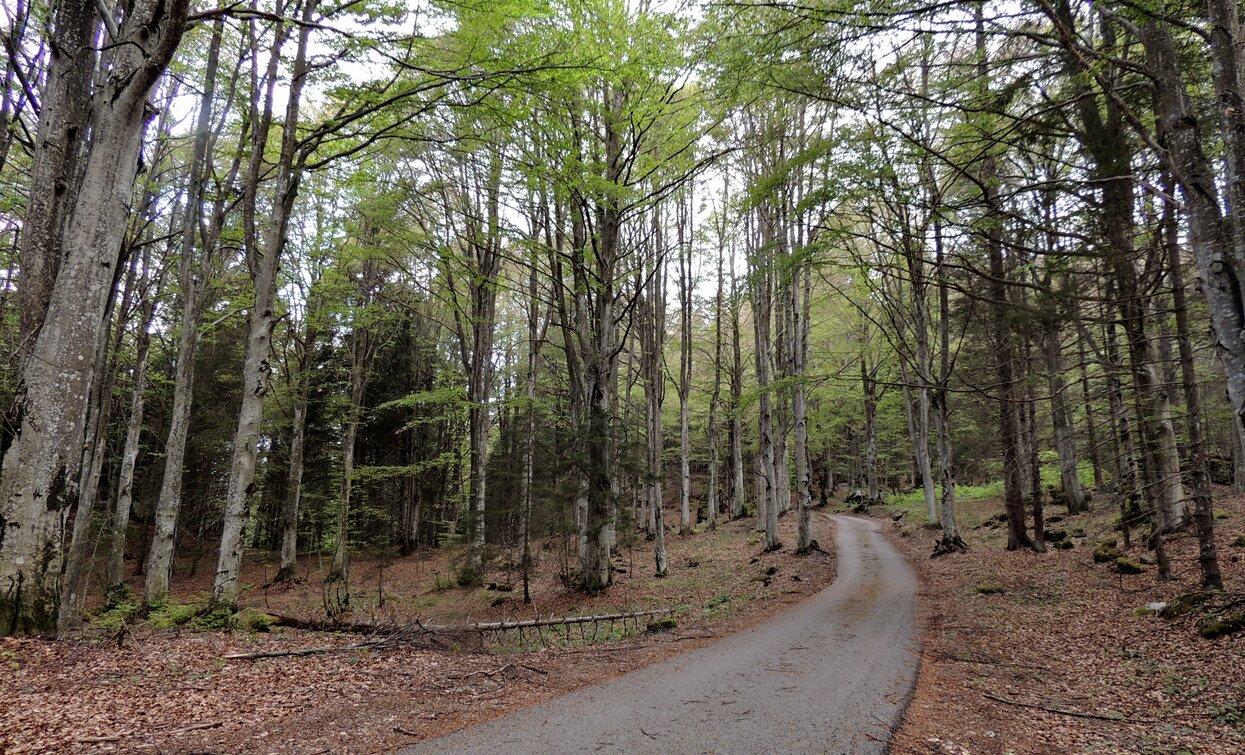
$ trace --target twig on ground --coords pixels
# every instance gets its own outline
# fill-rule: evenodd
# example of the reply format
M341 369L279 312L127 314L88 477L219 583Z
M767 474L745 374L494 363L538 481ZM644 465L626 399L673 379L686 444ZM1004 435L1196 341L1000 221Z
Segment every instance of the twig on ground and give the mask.
M1122 715L1114 715L1080 712L1045 705L1012 700L987 692L982 694L988 699L1011 705L1079 718L1108 721L1120 723L1154 723L1149 719L1130 718Z

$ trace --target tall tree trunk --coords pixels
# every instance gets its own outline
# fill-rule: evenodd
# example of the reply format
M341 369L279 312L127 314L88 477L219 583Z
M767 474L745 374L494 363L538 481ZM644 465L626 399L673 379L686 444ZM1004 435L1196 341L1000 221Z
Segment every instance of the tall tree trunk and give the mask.
M1086 509L1084 492L1079 479L1079 463L1071 408L1067 402L1067 386L1064 377L1061 336L1056 312L1047 312L1044 324L1042 345L1047 377L1047 385L1050 395L1052 423L1056 450L1059 462L1063 500L1070 514L1080 513Z
M207 289L206 278L215 241L224 221L222 200L218 199L217 210L207 237L199 239L200 213L204 199L211 120L223 23L218 21L213 30L197 118L187 194L185 231L182 236L179 263L181 310L178 325L178 344L169 428L165 444L165 459L161 486L154 512L154 533L144 565L144 605L153 607L166 599L171 578L178 516L180 511L185 455L193 398L195 361L198 341L200 312ZM239 148L231 174L236 172L241 153ZM196 238L201 244L196 256Z
M65 516L76 498L87 407L101 335L100 330L121 253L127 207L139 160L141 135L148 118L147 96L169 63L185 28L188 0L136 0L115 41L111 68L96 95L91 114L91 141L84 158L82 178L64 227L63 259L42 322L25 361L13 423L18 432L6 450L0 480L0 596L0 632L12 633L49 630L56 620ZM80 62L85 45L71 58L54 63L48 78L59 79ZM45 105L40 122L59 123L70 114ZM46 258L58 252L49 237L47 246L32 251ZM77 13L90 14L89 3L72 3Z
M792 274L791 296L791 309L794 315L792 346L792 377L794 381L792 406L795 442L795 464L797 480L797 553L807 553L812 547L811 519L812 499L810 468L808 447L806 374L811 290L811 271L806 262Z
M1223 590L1223 582L1217 558L1214 530L1214 518L1209 461L1202 430L1203 413L1199 386L1196 375L1180 247L1174 205L1165 205L1161 239L1166 248L1168 268L1171 280L1182 386L1186 402L1186 411L1192 467L1194 519L1197 530L1199 550L1198 558L1203 590Z
M344 422L342 445L342 479L334 553L326 583L331 584L333 593L330 597L332 607L337 610L348 609L350 599L349 574L350 532L353 491L355 448L370 360L371 342L370 334L363 328L356 325L351 337L350 402Z
M978 167L985 216L982 220L981 231L989 263L993 345L996 353L996 371L998 387L999 438L1002 448L1004 475L1004 502L1008 518L1008 535L1007 550L1036 547L1028 535L1022 491L1022 462L1020 456L1022 442L1017 424L1016 408L1019 396L1016 387L1015 366L1008 291L1008 267L1005 260L1003 229L1005 212L996 190L997 167L993 156L985 156ZM977 85L985 97L989 97L989 69L982 3L975 4L977 63Z
M707 435L707 440L709 447L709 476L707 496L707 507L708 525L710 529L716 528L720 505L719 496L720 441L719 414L721 396L723 344L722 339L722 328L724 289L724 249L720 247L717 262L717 284L714 309L714 344L713 381L710 399ZM725 231L719 233L719 243L724 242Z
M952 460L952 444L949 417L949 398L948 384L951 378L951 362L949 285L946 272L941 221L934 219L935 253L935 277L939 301L938 324L937 329L939 340L939 369L937 381L931 393L932 412L938 451L939 477L941 486L940 513L941 538L935 548L935 556L967 549L967 545L959 534L955 515L956 485Z
M111 602L117 598L124 584L124 557L133 497L134 474L139 451L145 409L146 375L148 364L150 338L149 327L154 317L156 298L153 291L144 308L137 333L137 338L130 407L121 459L116 503L110 524L110 533L104 583L106 598Z
M303 168L301 159L295 164L301 93L307 77L309 36L317 0L306 0L302 10L302 23L299 27L297 51L294 59L282 132L282 144L276 167L271 217L260 249L253 229L248 231L248 259L254 284L254 302L248 313L247 350L242 372L243 392L234 439L229 480L226 496L223 527L211 601L214 606L236 609L240 588L240 573L244 546L243 536L256 490L255 483L257 448L264 404L272 371L270 362L271 336L276 321L275 296L279 259L285 245L290 217ZM244 201L254 204L254 192ZM279 42L274 42L274 56L279 50ZM258 177L258 169L252 168L252 176Z
M877 401L875 376L877 367L869 368L867 355L863 351L865 347L862 342L862 353L860 357L861 378L863 395L865 450L864 465L867 497L871 503L880 500L881 494L878 477L878 449L876 411ZM911 402L905 401L905 407L910 433L912 429L911 412ZM905 398L909 397L905 387Z
M758 470L764 493L758 503L758 517L764 532L765 551L778 550L781 546L777 536L779 510L776 467L775 424L771 395L772 387L770 373L772 361L771 334L771 317L773 297L772 284L773 273L767 251L772 245L771 220L767 217L759 218L762 229L762 244L753 254L753 277L752 289L756 370L759 401L760 464Z
M679 197L676 209L680 307L680 364L678 388L680 432L680 534L690 534L694 522L691 511L690 500L691 475L690 470L690 394L692 359L691 245L690 234L690 198Z
M87 589L88 574L96 533L99 485L106 455L107 435L116 372L115 362L124 338L126 319L135 285L139 259L134 259L131 264L123 288L122 299L119 305L116 300L116 280L110 294L104 317L100 323L99 342L101 346L96 356L95 372L88 405L77 505L73 520L72 534L62 569L57 624L59 630L74 628L81 624ZM115 334L110 345L108 337L116 311Z
M304 454L307 402L307 390L305 373L300 373L294 399L288 479L286 494L282 512L282 527L280 565L273 582L292 582L297 576L298 528L304 466Z
M729 263L731 282L731 336L732 364L730 374L730 407L731 427L730 431L732 492L730 504L731 519L737 519L744 516L745 504L745 481L742 438L743 430L742 405L743 375L743 365L741 348L740 301L735 272L734 248Z
M1083 327L1078 324L1077 331L1077 347L1079 376L1082 402L1085 414L1086 436L1089 449L1089 456L1093 471L1094 489L1102 488L1104 478L1098 427L1094 411L1094 403L1095 395L1091 390L1088 372L1088 361ZM1085 495L1085 506L1088 511L1089 496ZM1079 318L1079 311L1073 316Z
M648 293L642 295L640 316L641 349L641 363L645 386L646 458L647 471L645 489L646 506L651 520L648 524L648 528L655 541L655 572L657 576L665 576L668 569L664 521L663 487L664 477L662 426L662 408L665 386L665 379L662 368L662 355L665 331L665 270L660 225L655 217L652 259L645 263L645 268L651 268ZM643 291L643 280L637 280L636 286Z
M529 261L527 326L528 324L528 348L525 381L525 396L527 404L522 476L521 481L521 502L522 560L524 603L531 604L530 573L532 568L531 543L531 519L533 504L534 459L536 444L536 407L537 367L542 340L539 336L539 298L537 261L534 255Z
M18 247L22 277L19 292L19 372L34 344L49 306L54 284L68 249L62 245L62 233L78 196L81 177L82 144L86 143L91 125L91 79L98 61L92 43L99 25L95 2L67 0L55 4L50 26L49 66L41 94L40 111L30 168L30 188Z

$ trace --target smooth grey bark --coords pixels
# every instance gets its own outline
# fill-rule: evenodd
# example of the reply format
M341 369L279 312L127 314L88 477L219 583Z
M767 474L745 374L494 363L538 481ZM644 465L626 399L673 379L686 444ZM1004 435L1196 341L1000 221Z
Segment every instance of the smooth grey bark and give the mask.
M990 274L988 294L990 300L992 344L996 353L996 373L999 432L1004 472L1004 503L1008 517L1008 550L1036 547L1027 532L1024 500L1021 493L1022 483L1021 441L1015 409L1017 403L1016 368L1012 334L1009 325L1008 271L1004 250L1004 220L1006 213L995 186L998 169L994 157L987 155L976 165L984 214L980 222ZM977 86L981 98L990 98L988 53L982 3L974 6L977 59Z
M522 547L521 566L523 577L524 603L531 604L530 583L530 574L533 564L531 550L531 521L533 502L534 461L536 444L537 390L537 368L543 337L540 331L538 272L537 260L534 254L529 259L527 315L527 328L528 344L525 375L526 418L521 483L521 519ZM545 218L546 238L548 243L548 214ZM534 217L533 240L537 237Z
M722 340L722 329L724 289L723 248L719 247L716 272L717 282L714 305L713 380L710 399L707 433L707 440L709 447L709 476L707 496L707 507L708 525L710 529L716 528L720 504L719 490L720 484L720 441L719 414L721 399L723 345ZM723 242L725 234L723 221L723 231L719 233L719 243Z
M504 147L491 145L482 176L468 176L472 168L462 166L463 196L445 202L448 217L462 209L464 246L461 259L447 258L442 261L451 290L454 320L462 366L467 379L471 524L472 528L464 567L459 576L459 584L474 584L482 580L486 532L485 521L488 439L491 417L490 402L493 377L493 349L499 272L502 259L500 216L501 175ZM483 193L483 207L472 204L478 197L466 197L468 182ZM463 279L468 303L462 304L456 284ZM464 274L458 275L458 266L464 266Z
M222 532L211 601L212 606L230 609L236 608L240 589L239 581L244 544L243 535L256 489L254 482L258 440L264 405L272 370L270 356L272 331L276 321L275 298L278 265L287 237L289 220L303 170L302 159L296 160L297 135L302 91L308 69L308 43L317 0L306 0L298 33L297 51L294 59L282 132L281 150L275 167L271 215L261 246L254 224L255 188L262 148L253 153L251 175L244 210L251 216L247 226L247 261L254 288L254 301L248 312L247 350L242 372L243 392L234 439ZM273 56L279 54L280 42L274 41Z
M143 129L149 117L147 98L179 44L188 13L188 0L136 0L120 30L107 72L92 102L90 141L83 158L82 177L63 230L63 259L42 322L24 365L16 403L16 434L6 451L0 476L0 623L0 632L12 634L50 629L56 620L65 518L76 497L87 408L101 336L100 326L113 286L126 225L127 201L134 186ZM78 64L75 58L53 64L50 78L65 75L64 67ZM40 118L55 122L67 114L45 107ZM38 254L56 255L56 245L49 243ZM73 3L86 14L89 3Z
M744 515L745 503L745 483L742 436L743 432L742 403L743 375L744 366L742 358L740 316L741 298L738 290L735 272L734 248L732 244L729 266L731 285L730 315L732 360L730 374L730 429L732 494L730 504L730 514L732 519L738 519Z
M135 363L131 387L131 400L121 458L115 507L111 518L107 557L103 581L106 596L115 593L124 583L124 558L128 528L132 506L134 476L140 445L145 410L146 380L150 348L150 325L154 317L156 299L153 292L145 305L137 333Z
M775 425L771 394L772 389L771 378L772 351L771 340L771 317L773 301L772 268L767 250L772 246L773 234L772 222L763 212L758 222L761 227L761 243L750 256L752 282L751 287L754 328L756 373L759 396L758 405L758 423L760 436L759 451L760 456L759 475L764 494L758 502L758 522L764 533L764 546L767 551L778 550L781 546L777 536L779 510L776 467L777 463L774 437Z
M97 529L97 504L100 478L103 469L106 439L103 435L111 413L112 388L115 377L114 360L125 332L123 319L117 320L113 342L109 344L109 335L112 330L114 310L127 311L135 280L135 265L131 265L120 307L116 300L115 284L110 293L104 316L99 325L99 342L93 380L86 409L87 413L81 457L76 509L73 516L70 543L63 560L57 622L58 631L75 628L81 624L86 595L91 546Z
M355 323L350 339L350 402L343 421L342 456L342 474L333 559L325 583L332 586L332 595L326 597L334 610L348 609L350 598L349 568L350 540L350 526L353 498L355 443L363 409L363 398L376 341L368 327ZM374 288L378 286L378 267L373 260L366 260L360 282L363 288L355 305L361 309L370 305Z
M66 0L55 4L49 31L49 67L39 96L41 110L35 135L30 170L30 189L19 242L19 256L22 278L19 293L19 372L33 346L49 306L54 284L64 257L70 250L64 247L62 237L65 223L73 211L81 177L82 145L86 142L91 124L91 80L98 63L92 43L99 26L94 3L87 0Z
M103 532L99 501L100 483L108 453L108 428L111 420L118 361L129 321L135 313L134 296L151 297L153 241L143 227L145 220L154 213L157 188L148 182L136 209L131 215L126 248L120 257L130 259L123 282L114 281L104 316L100 323L100 349L97 355L83 448L77 505L70 542L62 568L58 628L63 630L77 627L82 622L93 556ZM174 119L165 113L160 119L151 160L157 174L169 154L169 135ZM178 227L181 221L175 196L169 224L170 229ZM151 323L148 318L140 324L144 329ZM120 301L116 299L120 284Z
M813 545L811 528L812 492L808 445L806 373L808 364L809 323L811 301L811 268L805 262L793 276L791 291L791 310L794 316L792 346L791 371L794 381L792 404L794 430L796 481L797 553L807 553Z
M290 461L286 496L282 510L282 531L279 569L273 581L277 582L294 580L297 575L298 527L304 470L305 438L307 403L307 377L304 367L297 378L291 427Z
M1067 384L1064 378L1064 366L1062 352L1061 332L1058 326L1057 313L1047 311L1042 337L1042 345L1050 402L1052 425L1056 452L1058 457L1061 484L1064 500L1070 513L1074 514L1085 510L1085 495L1079 479L1079 462L1071 407L1067 401Z
M143 603L148 606L159 604L167 595L171 576L191 409L193 402L194 368L198 342L201 310L206 292L211 257L225 219L223 198L217 198L210 223L202 224L200 214L204 202L208 155L211 143L211 124L223 22L217 22L213 30L198 113L187 189L186 220L179 257L180 311L178 325L178 347L173 379L174 386L161 487L153 513L154 533L145 563ZM236 174L241 153L240 148L228 174L231 180Z
M875 378L878 366L870 367L863 340L860 361L865 443L865 475L867 495L870 501L878 501L881 495L877 472L877 457L878 451L876 413L877 399ZM908 423L910 432L912 425L911 420L910 403L906 403Z
M680 364L677 388L679 404L680 460L679 494L680 512L680 534L688 534L694 522L691 514L690 501L691 496L690 449L690 396L692 361L691 327L692 321L691 289L693 284L691 273L690 210L684 203L690 203L690 198L680 197L676 205L676 219L678 254L677 259L680 305Z
M956 493L949 414L949 396L948 385L952 376L951 363L949 285L947 278L941 220L934 218L935 260L934 276L938 294L939 306L937 327L939 342L939 369L936 382L931 392L931 407L938 452L939 481L941 486L941 495L939 503L941 538L934 551L935 555L968 549L958 531L955 513Z
M646 261L644 275L649 277L647 292L641 296L639 333L641 341L641 371L644 379L647 471L645 489L646 508L649 513L648 529L655 541L655 574L664 577L668 569L665 535L663 494L664 478L662 423L662 407L665 390L665 379L661 364L665 337L665 284L666 274L660 224L655 214L653 224L654 234L650 259ZM644 291L643 280L638 280L636 286Z
M1200 389L1196 375L1179 237L1179 231L1174 207L1168 203L1164 209L1161 240L1167 252L1168 269L1171 280L1182 386L1185 399L1190 451L1192 458L1192 480L1194 508L1194 520L1198 535L1199 553L1198 557L1203 590L1222 590L1224 586L1217 556L1214 529L1214 516L1209 463L1202 426L1203 413Z

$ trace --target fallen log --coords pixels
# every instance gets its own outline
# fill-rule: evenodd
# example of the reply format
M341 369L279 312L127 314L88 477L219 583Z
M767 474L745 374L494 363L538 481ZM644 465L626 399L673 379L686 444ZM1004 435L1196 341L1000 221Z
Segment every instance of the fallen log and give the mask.
M306 656L380 649L411 643L420 637L453 635L472 632L476 633L495 632L615 621L673 614L673 608L596 615L542 618L510 621L478 622L459 624L423 624L417 620L410 624L398 626L364 625L322 625L299 621L290 625L323 630L372 633L377 636L363 642L340 646L327 646L223 655L225 660L255 660L267 658Z

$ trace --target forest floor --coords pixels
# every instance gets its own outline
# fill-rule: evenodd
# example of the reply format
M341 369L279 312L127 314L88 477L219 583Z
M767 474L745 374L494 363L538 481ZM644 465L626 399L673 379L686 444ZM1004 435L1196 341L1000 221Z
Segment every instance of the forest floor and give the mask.
M512 553L498 553L482 588L457 587L453 564L461 562L461 549L452 548L389 559L357 559L352 563L353 611L342 620L403 626L416 618L437 623L577 615L673 608L678 627L665 632L647 632L647 619L516 635L512 632L482 641L473 634L443 639L438 648L418 643L313 655L250 660L226 659L226 655L358 644L367 637L266 625L272 615L324 619L323 559L308 556L300 564L301 582L291 587L260 587L276 570L267 560L247 560L241 619L233 630L195 630L194 608L205 600L210 576L175 579L173 603L145 624L114 610L80 633L58 639L0 639L0 752L221 752L362 753L387 752L528 706L655 662L750 626L832 583L836 567L831 554L794 555L791 547L767 555L747 520L688 536L668 535L669 578L653 579L653 544L642 540L621 551L613 588L595 597L564 587L559 577L559 540L541 542L530 607L524 604ZM814 537L830 551L834 540L827 516L814 515ZM790 546L796 541L793 515L782 518L781 540Z
M641 755L763 753L883 755L910 697L918 673L917 594L915 573L881 530L890 524L857 517L835 517L836 579L831 586L757 625L650 666L500 719L415 746L404 755L540 755L601 752Z
M1093 563L1093 551L1105 540L1123 541L1113 527L1118 517L1100 501L1095 512L1050 522L1048 530L1064 530L1075 547L1043 553L1005 551L1006 527L993 518L1004 509L998 499L963 503L957 511L969 552L930 559L938 533L922 524L923 512L910 509L890 529L893 538L918 570L925 637L922 665L915 697L895 738L892 752L911 753L1245 753L1245 632L1212 640L1200 638L1195 616L1167 620L1151 614L1145 607L1200 589L1195 536L1190 527L1167 540L1175 579L1160 584L1151 565L1138 575L1120 575L1110 563ZM1227 591L1245 594L1245 496L1217 488L1215 502L1217 543ZM1141 563L1145 550L1135 542L1127 557ZM1047 508L1048 516L1062 514L1062 509Z

